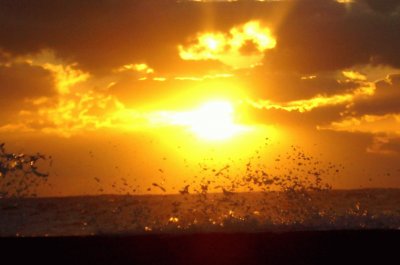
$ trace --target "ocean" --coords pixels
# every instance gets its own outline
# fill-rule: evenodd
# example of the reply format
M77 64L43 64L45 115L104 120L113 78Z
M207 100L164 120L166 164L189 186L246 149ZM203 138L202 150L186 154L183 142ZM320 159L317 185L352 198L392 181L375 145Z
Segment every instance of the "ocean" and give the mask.
M0 237L63 236L116 235L156 234L163 233L176 233L251 232L309 231L382 229L400 230L400 189L361 189L359 190L330 190L299 192L288 191L252 192L236 193L230 192L202 194L156 195L110 195L46 198L0 198Z

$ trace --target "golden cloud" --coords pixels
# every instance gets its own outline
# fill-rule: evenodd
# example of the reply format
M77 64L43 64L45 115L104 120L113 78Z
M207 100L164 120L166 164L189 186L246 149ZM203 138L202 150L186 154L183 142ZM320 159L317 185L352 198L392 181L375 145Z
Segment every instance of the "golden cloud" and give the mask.
M333 122L327 126L318 126L319 129L339 131L356 132L360 132L377 134L382 133L396 135L400 135L400 114L388 114L384 115L364 115L360 117L348 117L342 120L337 122Z
M52 51L46 50L33 55L15 58L8 63L12 65L21 63L45 69L53 76L54 84L58 91L52 97L44 96L25 99L19 110L16 118L0 127L0 132L21 132L54 134L64 137L69 137L89 131L101 129L126 130L140 130L147 129L157 126L165 126L165 123L155 123L158 111L142 111L125 106L118 97L109 93L109 89L117 83L118 75L112 75L101 79L91 78L89 74L79 69L77 63L67 63L58 59ZM139 79L144 78L159 82L166 81L168 77L154 76L154 70L144 63L124 65L114 70L114 74L132 71L139 73ZM194 80L199 81L232 77L232 74L213 74L196 77L169 77L173 80Z
M350 71L342 71L342 74L347 78L351 80L362 81L368 80L366 79L368 78L364 75L356 71L348 70Z
M316 108L323 107L339 105L348 104L352 104L355 99L368 96L372 96L375 92L375 84L372 82L364 82L361 87L349 93L339 94L331 95L333 96L318 95L310 99L298 100L288 102L284 103L279 103L273 102L269 100L248 100L248 103L254 107L260 109L268 109L266 110L275 109L280 110L291 111L306 112L311 111Z
M147 64L143 63L140 63L136 64L127 64L120 67L114 70L114 72L123 72L134 71L147 74L151 74L154 73L154 69L150 68Z
M77 84L85 81L89 78L89 74L76 69L76 64L67 65L57 64L46 63L46 64L41 65L44 69L48 70L53 73L56 81L56 86L59 93L64 94L70 93L70 88Z
M20 121L0 127L0 132L39 132L58 135L64 137L68 137L88 131L98 130L104 128L117 128L123 130L129 130L141 128L149 123L149 118L144 114L134 110L126 108L119 100L112 96L90 90L85 92L78 92L68 96L61 96L58 100L57 104L49 106L46 105L44 99L40 103L42 106L36 111L20 111Z
M343 4L355 3L354 2L354 0L336 0L336 2Z
M78 63L66 63L56 58L54 51L50 50L43 50L38 53L32 56L25 56L17 57L10 61L9 64L13 64L24 63L33 66L38 66L42 68L51 72L54 77L57 90L60 94L66 94L70 93L72 87L77 84L88 80L90 76L89 73L84 72L77 68Z
M366 152L384 155L394 155L398 154L398 150L393 149L391 146L392 142L398 142L400 138L400 114L388 114L384 115L365 115L358 117L348 117L340 121L332 123L326 126L316 126L320 130L328 130L345 132L356 133L367 133L373 135L373 139L371 144L366 148Z
M196 61L203 60L217 60L225 64L235 68L245 68L254 66L260 63L264 56L264 52L275 47L276 45L276 40L268 27L263 27L259 21L251 21L239 26L231 28L230 33L215 32L206 32L198 33L195 37L190 39L189 44L185 45L179 45L178 47L180 58L184 60L192 60Z
M21 106L18 115L13 122L6 124L0 128L0 132L38 132L56 134L64 137L68 137L84 131L110 127L127 128L140 127L145 121L141 118L141 114L131 109L127 109L115 96L90 88L98 85L98 81L90 79L90 75L78 68L76 63L67 63L58 59L52 50L44 50L36 54L13 58L7 62L8 67L21 64L42 68L48 71L53 75L54 83L58 93L53 97L44 96L25 99L26 106ZM126 71L132 70L147 73L151 73L154 71L145 64L136 64L134 65L124 65L122 68ZM111 87L116 82L108 82L105 87ZM35 106L35 108L27 110L27 106Z

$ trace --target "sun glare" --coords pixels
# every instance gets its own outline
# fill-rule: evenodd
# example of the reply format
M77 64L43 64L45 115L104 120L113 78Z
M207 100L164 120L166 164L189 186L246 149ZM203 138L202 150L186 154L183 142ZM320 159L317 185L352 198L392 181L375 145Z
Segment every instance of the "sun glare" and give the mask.
M249 129L244 126L235 124L234 119L234 108L231 102L222 100L218 100L205 103L196 109L185 112L180 112L168 115L172 123L170 124L187 126L191 132L192 132L200 138L207 140L224 140L230 138L239 133Z

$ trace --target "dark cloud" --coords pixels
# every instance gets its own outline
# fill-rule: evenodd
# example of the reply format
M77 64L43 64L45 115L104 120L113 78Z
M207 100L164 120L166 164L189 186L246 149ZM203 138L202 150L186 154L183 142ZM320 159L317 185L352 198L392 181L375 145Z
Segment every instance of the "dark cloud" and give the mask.
M399 0L383 0L385 1L379 0L364 0L365 4L366 2L372 10L384 13L390 13L399 12L400 2Z
M398 138L392 138L390 139L386 142L382 143L381 149L384 150L388 151L393 153L400 154L400 137Z
M400 25L400 17L398 13L390 16L373 11L362 3L355 2L348 10L345 5L336 3L332 1L305 1L304 5L297 5L277 30L278 44L276 49L270 51L265 58L265 63L268 69L282 69L306 73L314 73L319 71L341 69L351 67L357 64L377 63L400 66L400 57L395 48L400 45L400 35L396 33Z
M211 28L205 24L204 10L194 3L178 4L174 1L112 1L108 0L98 1L70 1L65 0L53 1L41 0L34 3L24 0L20 2L10 1L0 1L0 22L2 26L0 30L0 45L6 50L16 54L32 53L44 48L54 49L59 56L72 61L77 61L83 69L93 72L106 72L124 64L140 61L145 62L161 71L169 69L180 61L177 46L189 36L202 29ZM233 15L231 23L237 22L237 16Z
M2 120L9 119L20 110L28 108L30 104L26 104L26 99L33 99L41 97L50 97L56 94L53 77L48 71L40 67L27 65L28 64L18 64L8 67L0 66L0 108Z
M22 64L6 67L0 67L0 78L1 94L0 100L4 102L9 102L5 105L11 105L14 103L28 98L47 97L54 95L56 91L54 87L54 82L52 74L40 67Z
M277 39L277 47L265 52L264 65L248 71L248 75L237 72L238 77L243 79L250 93L255 97L280 102L310 98L319 94L330 95L351 91L359 85L355 82L338 82L334 77L325 74L362 64L383 64L400 67L400 54L398 50L400 43L400 12L396 1L357 1L349 6L332 1L318 0L256 2L250 1L207 3L181 2L167 0L155 1L109 0L93 1L56 0L20 1L2 0L0 6L0 49L13 56L34 53L46 48L54 50L56 54L68 62L77 61L79 67L94 74L109 74L124 64L145 63L155 70L155 74L148 79L157 76L169 78L166 82L151 81L138 81L138 74L113 74L115 83L109 91L125 103L133 105L165 97L172 91L182 91L193 85L193 82L172 80L177 76L203 75L213 71L219 72L227 70L221 63L213 61L190 62L180 60L177 47L199 31L214 30L228 32L231 27L255 19L261 19L265 25L269 25ZM4 73L2 82L15 83L15 98L33 97L37 95L48 95L52 92L46 78L37 74L37 80L20 77L12 79L17 73ZM397 111L396 96L380 96L379 87L377 94L373 97L376 101L357 102L356 108L360 112L380 112ZM313 124L336 117L335 107L301 114ZM241 50L244 54L252 54L255 44L250 43ZM300 79L309 74L318 76L313 79Z
M342 82L336 79L337 73L332 72L310 77L299 75L299 74L283 72L277 73L266 73L262 71L258 71L258 72L246 78L247 86L251 92L253 92L255 98L261 98L270 100L276 102L286 102L295 100L308 99L318 95L330 96L336 94L340 94L350 92L359 87L359 83L350 81L346 82Z
M314 130L320 125L328 124L334 121L339 120L343 117L339 114L345 110L345 105L337 105L335 106L329 106L317 108L311 111L302 113L297 111L290 111L279 109L265 109L249 108L247 111L250 117L252 122L263 124L270 124L285 127L289 127L306 128Z
M14 54L32 53L44 48L54 49L59 56L79 63L83 69L98 73L105 72L124 64L140 61L146 62L158 71L166 72L174 65L182 63L175 47L200 30L227 30L234 25L253 19L261 19L272 26L279 41L276 49L266 52L265 63L268 69L277 69L290 70L305 73L339 69L373 61L400 67L400 53L396 50L400 43L400 36L398 32L400 21L398 12L387 16L385 10L393 10L398 3L394 1L356 1L349 10L346 5L330 1L313 0L272 2L257 2L247 1L231 3L208 3L180 2L163 0L159 1L105 0L100 1L46 0L31 1L27 0L16 1L4 0L0 2L0 47ZM277 17L283 17L279 23Z
M399 155L400 153L400 137L391 135L383 134L375 134L373 140L371 144L368 148L367 150L372 153L391 155Z
M0 64L4 64L8 62L9 60L9 56L0 49Z
M400 74L391 74L386 79L376 82L376 90L374 95L369 97L363 98L356 101L355 102L352 108L358 115L363 115L367 114L374 115L380 115L400 113Z

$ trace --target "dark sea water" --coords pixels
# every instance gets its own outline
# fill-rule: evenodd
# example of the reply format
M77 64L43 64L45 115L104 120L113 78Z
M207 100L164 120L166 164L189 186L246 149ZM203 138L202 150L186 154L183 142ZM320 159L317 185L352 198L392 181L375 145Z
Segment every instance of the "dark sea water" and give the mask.
M204 195L195 194L136 196L109 195L78 197L7 199L0 200L0 236L64 236L87 235L123 235L149 233L241 232L262 232L311 230L372 229L400 229L400 189L369 189L367 190L331 190L302 193L273 192L231 193L208 194Z

